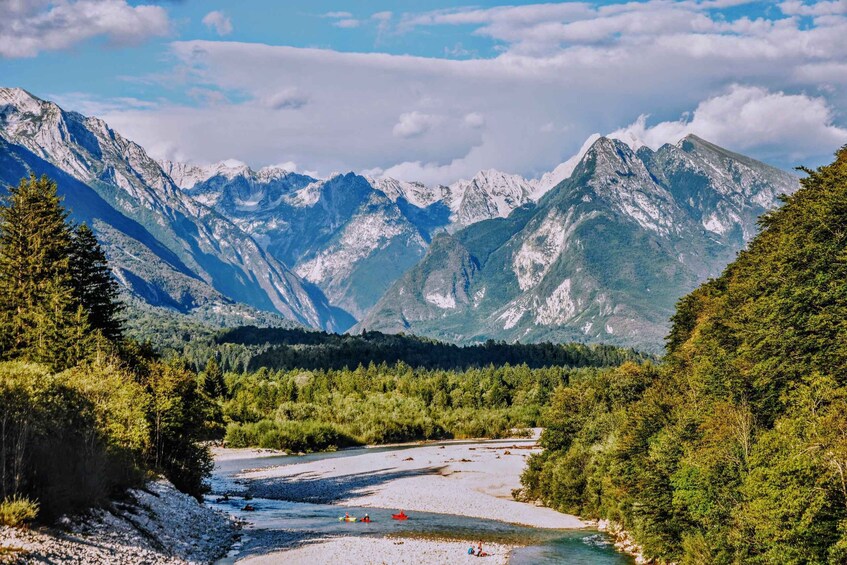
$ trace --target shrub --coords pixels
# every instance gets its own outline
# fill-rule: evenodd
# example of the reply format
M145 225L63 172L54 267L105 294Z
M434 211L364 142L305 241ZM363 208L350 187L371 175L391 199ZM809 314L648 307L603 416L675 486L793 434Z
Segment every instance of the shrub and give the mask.
M37 516L39 511L39 503L22 496L14 495L0 502L0 525L15 527L19 527L34 520Z

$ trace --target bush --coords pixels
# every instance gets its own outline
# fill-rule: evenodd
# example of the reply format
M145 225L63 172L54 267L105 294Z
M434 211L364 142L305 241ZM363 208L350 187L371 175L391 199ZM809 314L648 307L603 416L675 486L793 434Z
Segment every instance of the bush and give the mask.
M229 447L239 447L258 446L262 448L281 450L289 452L306 452L336 449L361 444L355 439L340 431L333 425L311 421L295 422L290 421L276 422L269 420L263 420L259 422L242 424L234 423L229 423L225 440Z
M104 501L111 494L135 483L139 478L132 463L133 457L111 440L102 420L98 421L98 406L65 375L53 375L43 366L16 362L0 363L0 419L5 423L0 434L0 494L5 500L22 494L41 501L42 518L50 519L62 514L81 510Z
M14 495L0 502L0 525L14 527L19 527L34 520L37 516L39 511L39 504L25 497Z

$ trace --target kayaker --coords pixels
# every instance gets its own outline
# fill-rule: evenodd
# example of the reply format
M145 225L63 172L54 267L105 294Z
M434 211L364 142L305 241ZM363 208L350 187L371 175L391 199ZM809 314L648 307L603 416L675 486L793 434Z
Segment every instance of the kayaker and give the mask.
M363 522L370 523L370 521L369 514L366 513L362 520Z

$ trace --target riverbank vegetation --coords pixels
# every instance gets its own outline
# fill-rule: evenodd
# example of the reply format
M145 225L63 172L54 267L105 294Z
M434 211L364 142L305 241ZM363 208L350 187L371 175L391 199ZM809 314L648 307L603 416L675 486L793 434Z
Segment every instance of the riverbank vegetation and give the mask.
M762 231L718 279L706 283L679 302L667 344L667 355L659 370L635 367L573 379L553 393L542 443L546 451L532 458L523 478L525 496L566 512L615 520L634 535L647 556L664 563L847 563L847 371L847 151L844 147L833 164L807 173L801 190L761 220Z
M46 178L30 177L11 189L0 210L0 521L13 524L32 519L36 510L43 521L99 504L157 473L163 473L179 488L198 497L203 492L203 480L211 466L208 450L198 445L211 404L197 384L196 374L175 362L165 362L123 336L120 300L106 258L89 227L72 225L58 197L55 184Z
M226 444L236 447L255 446L293 451L308 451L362 444L390 443L425 439L503 437L521 429L542 425L542 413L553 391L574 379L589 379L600 371L595 368L575 368L556 366L534 370L526 366L490 366L462 371L416 368L405 365L372 364L355 369L271 371L264 369L251 373L228 373L223 386L209 387L225 391L219 403L226 423ZM217 364L211 363L203 377L210 383L219 381Z

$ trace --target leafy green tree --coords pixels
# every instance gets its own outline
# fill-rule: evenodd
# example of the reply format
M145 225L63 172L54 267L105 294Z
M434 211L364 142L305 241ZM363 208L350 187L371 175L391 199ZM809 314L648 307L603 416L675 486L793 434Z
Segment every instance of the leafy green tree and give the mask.
M204 482L213 465L208 448L198 442L203 439L205 418L209 411L208 401L201 393L195 375L177 363L153 362L148 365L143 381L151 395L149 418L151 438L148 460L153 468L160 469L177 488L198 498L208 490Z

